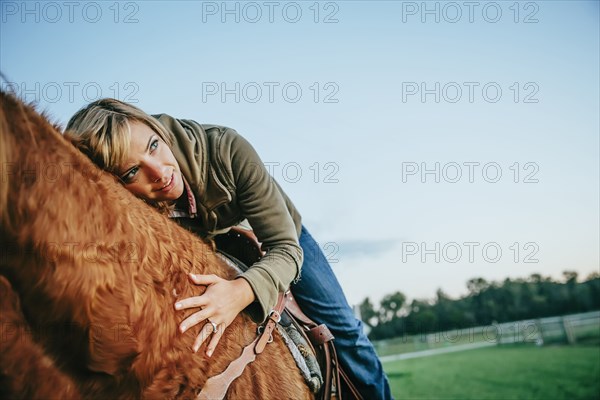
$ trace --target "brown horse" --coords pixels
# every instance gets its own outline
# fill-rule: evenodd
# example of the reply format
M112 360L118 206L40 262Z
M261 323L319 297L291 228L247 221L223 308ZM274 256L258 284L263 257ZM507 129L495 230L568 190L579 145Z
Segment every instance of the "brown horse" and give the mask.
M257 327L246 315L239 315L227 329L210 360L203 357L203 347L196 355L190 350L199 328L180 334L177 325L193 311L175 312L173 306L175 300L199 294L202 289L189 283L187 273L215 274L230 279L236 274L214 252L211 244L196 237L130 194L112 175L101 171L62 136L42 115L10 94L0 93L0 218L0 314L2 330L0 340L0 397L75 398L194 398L209 378L222 372L256 336ZM273 340L230 386L226 397L234 399L304 399L312 397L281 337L276 334Z

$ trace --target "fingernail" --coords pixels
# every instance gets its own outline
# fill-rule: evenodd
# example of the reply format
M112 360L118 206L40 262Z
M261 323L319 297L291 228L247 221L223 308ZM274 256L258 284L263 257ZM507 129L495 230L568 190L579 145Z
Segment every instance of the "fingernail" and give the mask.
M192 350L193 350L193 353L197 353L197 352L199 348L199 346L194 346Z
M208 350L206 354L207 354L208 357L211 357L213 352L212 350Z
M181 310L182 304L180 303L176 303L175 305L175 309L179 310L180 308Z
M180 330L182 333L186 331L185 330L187 329L187 326L184 324L182 325L180 325Z

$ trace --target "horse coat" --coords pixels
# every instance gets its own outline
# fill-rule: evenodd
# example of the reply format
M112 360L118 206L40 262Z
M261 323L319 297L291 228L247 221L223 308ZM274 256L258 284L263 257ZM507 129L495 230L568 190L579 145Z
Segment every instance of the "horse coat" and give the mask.
M101 171L85 156L72 146L46 118L10 94L0 93L0 218L0 298L2 333L0 344L0 397L75 398L194 398L208 378L222 372L256 336L256 324L241 313L226 330L210 360L203 356L204 345L195 355L190 348L202 324L181 335L177 328L179 323L195 310L175 311L173 305L177 299L198 295L204 289L189 283L187 273L214 274L231 280L236 273L214 253L213 247L130 194L112 175ZM281 338L276 334L274 340L228 389L227 397L234 399L303 399L312 397Z

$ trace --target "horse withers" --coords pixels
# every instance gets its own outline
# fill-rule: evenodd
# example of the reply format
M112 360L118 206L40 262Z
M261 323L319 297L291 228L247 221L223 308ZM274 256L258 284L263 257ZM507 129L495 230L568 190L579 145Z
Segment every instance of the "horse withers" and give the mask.
M198 295L202 288L188 283L188 273L214 274L231 280L236 274L213 250L211 246L130 194L112 175L102 172L86 157L71 145L47 119L12 95L2 92L0 96L0 295L0 324L0 398L195 398L209 377L220 374L256 338L257 325L242 314L227 328L210 360L203 357L203 348L195 355L191 350L199 326L182 335L177 329L178 324L194 311L174 312L173 305L177 299ZM226 398L237 399L313 399L280 335L274 334L274 339L229 387Z

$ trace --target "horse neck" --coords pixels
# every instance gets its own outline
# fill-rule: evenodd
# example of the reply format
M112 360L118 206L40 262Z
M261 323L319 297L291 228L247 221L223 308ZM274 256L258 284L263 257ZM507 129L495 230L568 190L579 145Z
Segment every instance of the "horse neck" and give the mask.
M2 151L6 159L3 168L3 176L7 181L7 186L1 194L6 197L0 233L3 245L2 270L21 281L24 287L39 286L43 281L56 280L48 277L58 268L78 268L77 277L96 285L109 284L116 279L119 269L139 268L147 257L157 259L154 249L147 245L150 227L144 226L144 220L149 218L148 209L119 185L111 175L101 171L85 156L64 139L60 133L30 107L2 97L2 116L5 122L1 141L7 145ZM139 224L130 223L138 218Z

